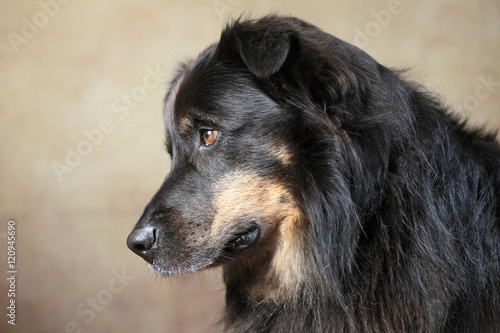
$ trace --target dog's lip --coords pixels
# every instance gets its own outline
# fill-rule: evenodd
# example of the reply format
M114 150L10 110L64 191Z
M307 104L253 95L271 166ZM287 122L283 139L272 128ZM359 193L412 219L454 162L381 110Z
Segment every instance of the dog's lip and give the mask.
M235 251L233 250L239 251L247 248L256 242L259 237L260 232L258 226L254 225L244 230L243 232L237 233L235 237L229 241L225 249L227 251Z
M209 255L202 260L198 259L193 259L190 265L182 265L167 266L166 268L159 257L150 265L153 271L164 276L172 276L186 274L191 272L200 271L204 269L208 269L220 266L243 255L261 238L261 231L258 223L253 221L247 224L246 228L239 231L234 232L231 238L218 250L213 249L209 251L213 254L217 253L215 256Z

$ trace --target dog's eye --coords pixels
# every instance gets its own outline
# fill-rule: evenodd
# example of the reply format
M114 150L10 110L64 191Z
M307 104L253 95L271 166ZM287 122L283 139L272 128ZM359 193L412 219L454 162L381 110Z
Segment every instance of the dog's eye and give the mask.
M209 129L205 129L200 131L201 140L204 146L207 147L213 145L218 135L218 131Z

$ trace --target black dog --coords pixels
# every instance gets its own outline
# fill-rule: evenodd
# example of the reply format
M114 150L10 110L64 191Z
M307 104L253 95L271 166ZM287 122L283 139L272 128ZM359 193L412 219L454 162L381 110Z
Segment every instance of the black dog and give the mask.
M157 273L167 276L223 265L227 287L225 329L241 332L500 332L500 149L493 136L468 129L448 113L442 105L418 86L403 79L402 74L387 69L360 50L300 20L269 15L259 20L234 22L223 31L220 41L206 49L198 58L183 67L173 81L165 102L166 147L172 158L172 169L128 237L128 247L147 261Z

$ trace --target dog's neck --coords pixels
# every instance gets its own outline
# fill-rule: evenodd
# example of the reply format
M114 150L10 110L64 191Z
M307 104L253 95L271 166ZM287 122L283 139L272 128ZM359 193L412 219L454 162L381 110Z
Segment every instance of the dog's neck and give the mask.
M253 265L249 261L244 265L233 264L225 266L224 273L226 285L226 307L223 322L227 331L233 332L263 332L288 331L292 332L301 331L348 331L350 327L346 314L334 300L334 295L325 288L326 284L318 283L310 272L307 276L288 275L289 281L279 279L280 273L275 271L272 258L268 258L267 262ZM297 323L311 323L311 326L297 327ZM285 274L294 274L290 270ZM336 318L336 321L332 321L332 317ZM336 325L330 327L324 325Z

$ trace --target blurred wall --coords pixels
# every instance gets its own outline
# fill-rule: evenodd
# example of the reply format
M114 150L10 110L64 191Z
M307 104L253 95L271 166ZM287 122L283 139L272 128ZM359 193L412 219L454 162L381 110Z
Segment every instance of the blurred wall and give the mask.
M445 98L448 104L477 124L484 124L492 129L500 127L500 2L464 0L420 1L401 0L353 1L281 1L221 0L195 1L102 1L50 0L28 1L3 0L0 4L0 143L2 151L0 158L0 258L1 276L7 276L7 230L10 218L16 221L16 329L7 323L9 280L0 279L0 332L208 332L212 331L223 306L224 292L220 271L215 270L178 279L166 280L156 277L142 260L126 249L125 240L137 217L168 171L169 161L163 147L162 102L168 81L178 62L197 55L204 47L217 40L224 22L243 13L256 16L272 11L298 16L347 41L361 47L383 64L390 67L410 67L412 76Z

